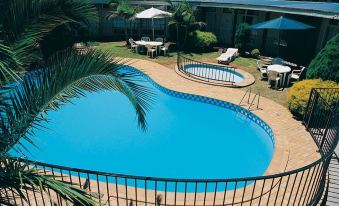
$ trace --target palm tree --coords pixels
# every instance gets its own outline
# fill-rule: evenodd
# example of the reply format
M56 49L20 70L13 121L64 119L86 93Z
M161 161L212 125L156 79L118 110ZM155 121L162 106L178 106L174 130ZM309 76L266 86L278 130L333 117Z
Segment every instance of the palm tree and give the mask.
M11 156L10 151L14 150L23 156L27 149L22 142L27 142L34 145L34 136L33 129L42 129L41 123L46 121L45 115L48 111L57 109L64 104L71 102L73 98L85 96L87 92L95 92L101 90L114 90L122 93L128 97L137 114L139 125L142 129L146 129L146 111L151 100L151 92L137 83L138 74L131 72L120 72L126 60L111 57L104 52L90 50L83 54L69 48L52 54L48 58L41 53L42 44L48 46L45 38L61 26L74 24L83 25L91 25L96 18L95 9L88 3L82 0L5 0L0 2L0 12L5 15L0 20L0 112L0 205L12 205L16 198L28 199L24 191L36 191L44 193L48 190L54 191L61 197L78 205L93 205L97 203L85 191L66 182L57 180L50 176L45 174L39 169L34 169L23 161Z
M180 4L174 5L170 0L168 1L172 9L173 14L172 18L169 22L169 26L175 26L176 28L176 33L177 43L180 50L183 45L181 43L185 43L187 39L189 32L193 31L194 30L203 28L206 24L204 22L198 21L197 21L196 17L196 13L193 9L192 7L186 0L179 3ZM181 39L179 35L183 32L184 33L183 37L185 38Z
M57 29L63 26L70 28L77 26L89 27L91 24L95 24L98 20L97 12L93 6L86 1L76 0L2 0L0 3L0 13L2 14L2 18L0 18L0 39L2 55L0 55L0 59L4 58L3 55L6 57L10 53L13 58L11 65L11 69L16 72L23 71L29 68L42 60L44 56L42 48L51 46L51 42L46 41L47 37L51 35ZM13 75L13 73L5 69L5 66L0 66L0 83ZM62 44L64 40L61 38L54 40L57 44Z
M126 45L128 44L128 24L131 29L131 21L136 14L140 11L140 8L135 6L131 6L128 0L112 0L112 4L115 5L115 9L107 15L107 19L118 18L116 17L123 19L125 23L124 25L124 29Z

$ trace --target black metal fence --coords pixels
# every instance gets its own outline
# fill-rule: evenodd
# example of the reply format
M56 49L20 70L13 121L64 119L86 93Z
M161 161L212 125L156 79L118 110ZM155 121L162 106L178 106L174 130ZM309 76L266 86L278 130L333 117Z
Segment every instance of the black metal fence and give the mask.
M235 76L237 75L241 75L235 72L235 68L231 67L226 67L210 64L205 63L193 60L178 54L177 57L177 67L179 71L192 78L193 78L205 81L212 81L226 83L234 84L235 82Z
M135 205L152 205L156 206L169 205L180 205L184 206L189 205L262 205L316 205L322 197L326 184L326 176L331 158L338 141L338 130L339 122L336 116L333 108L325 99L331 99L333 94L337 95L339 89L335 90L330 96L326 97L330 90L324 89L313 89L310 98L305 115L304 122L318 146L322 156L319 160L309 165L302 168L274 175L255 177L228 179L180 179L145 177L106 173L59 166L44 163L30 162L32 166L39 167L43 173L53 175L55 178L66 181L81 188L88 190L92 197L102 204L119 206L120 205L128 206ZM14 199L16 205L73 205L51 191L48 192L52 199L48 199L46 194L36 192L27 192L27 201L20 199ZM7 199L11 195L10 191L7 192Z

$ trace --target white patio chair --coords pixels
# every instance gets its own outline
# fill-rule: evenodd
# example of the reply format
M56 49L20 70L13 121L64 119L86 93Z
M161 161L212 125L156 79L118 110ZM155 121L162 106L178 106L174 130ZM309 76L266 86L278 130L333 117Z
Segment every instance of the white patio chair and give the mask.
M164 41L164 39L160 37L159 37L155 39L156 42L160 42L163 43Z
M169 46L172 44L168 42L164 44L165 45L160 47L160 51L162 51L165 56L168 52L169 48Z
M238 49L234 48L228 48L226 52L222 54L217 58L216 58L218 61L218 63L223 63L227 64L229 63L238 56Z
M293 80L300 81L301 76L302 76L304 71L305 71L306 68L302 66L300 70L293 70L292 72L289 76L289 81L290 83L291 79Z
M146 42L150 41L150 37L142 37L141 40L144 41L148 41Z
M274 88L277 88L279 83L280 83L281 78L281 74L275 71L268 71L267 73L268 77L268 81L269 85L273 85L270 83L275 82L275 84Z
M156 47L153 46L148 44L149 45L145 45L145 46L147 50L147 56L150 56L151 53L152 59L154 57L154 53L156 53Z
M262 80L263 79L267 78L267 67L269 66L268 64L264 64L259 60L257 60L257 68L260 72L260 76Z
M132 38L130 38L129 41L131 47L131 51L132 51L136 52L138 47L138 46Z

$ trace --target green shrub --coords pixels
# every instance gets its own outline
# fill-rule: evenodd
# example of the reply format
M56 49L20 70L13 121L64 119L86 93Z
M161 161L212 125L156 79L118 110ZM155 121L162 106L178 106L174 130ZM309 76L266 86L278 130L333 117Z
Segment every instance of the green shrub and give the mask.
M189 48L194 51L203 51L210 50L214 44L215 45L217 42L217 38L213 33L196 30L197 31L191 32L189 39L190 37L189 44Z
M253 58L258 58L260 56L260 52L259 49L253 49L250 53Z
M246 23L242 23L237 26L237 27L235 35L235 43L234 41L235 47L239 49L240 53L245 53L243 52L247 51L249 42L250 40L250 26Z
M319 78L323 80L330 80L335 81L339 84L339 34L338 34L333 37L333 38L329 40L325 46L317 55L311 62L307 71L306 75L308 79L312 79Z
M312 88L339 88L339 84L335 82L331 81L323 81L319 79L314 79L316 80L306 80L296 83L289 89L288 94L288 106L290 110L294 115L298 117L302 117L304 114Z

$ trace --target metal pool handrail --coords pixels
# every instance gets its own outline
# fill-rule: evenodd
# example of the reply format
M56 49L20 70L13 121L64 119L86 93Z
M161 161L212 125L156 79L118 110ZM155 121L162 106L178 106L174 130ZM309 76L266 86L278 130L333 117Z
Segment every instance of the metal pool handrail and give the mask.
M332 155L339 140L339 122L337 116L331 105L325 99L329 99L333 100L332 95L339 95L339 89L333 90L313 89L310 95L310 99L307 106L303 122L317 144L321 154L321 158L314 162L301 168L285 172L278 174L254 177L223 179L189 179L167 178L148 177L109 173L72 168L25 160L20 160L41 169L45 174L51 174L56 178L69 182L82 188L85 183L89 185L86 188L95 199L99 202L108 205L124 205L137 204L158 206L167 205L241 205L244 203L251 205L314 205L319 202L326 187L326 176ZM66 201L54 194L55 199L49 203L41 193L34 191L26 193L28 202L38 205L39 201L44 203L40 205L52 205L53 201L61 205L67 205Z
M235 82L235 69L234 67L230 67L224 68L226 67L206 63L190 59L190 58L185 57L178 53L177 56L177 67L179 71L192 78L193 78L205 81L209 81L224 82L232 84L236 83ZM192 71L188 70L189 66L194 66L193 70Z

